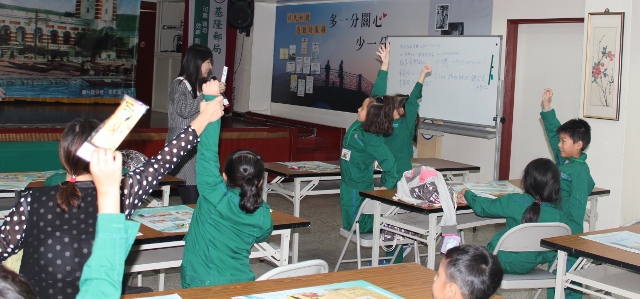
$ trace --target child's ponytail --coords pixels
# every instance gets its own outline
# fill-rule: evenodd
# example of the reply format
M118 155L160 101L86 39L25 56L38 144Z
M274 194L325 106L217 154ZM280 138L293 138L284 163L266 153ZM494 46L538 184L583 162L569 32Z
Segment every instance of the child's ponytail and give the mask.
M252 177L247 177L243 185L242 185L240 194L241 200L239 205L241 210L250 214L255 212L260 206L262 202L261 195L260 185L260 181L255 179Z
M544 158L539 158L530 162L524 169L522 183L525 193L530 195L536 200L525 211L521 219L522 223L534 223L538 221L540 215L542 202L555 204L559 204L560 198L560 176L556 165L551 160Z
M243 211L250 214L254 213L262 204L261 193L262 181L264 173L264 163L258 154L249 150L238 150L228 156L225 164L224 171L227 178L227 184L232 187L240 189L240 197L239 208Z
M62 133L59 148L59 154L60 160L67 173L72 177L68 184L63 184L56 196L57 205L63 212L67 212L70 207L74 207L79 208L82 200L82 195L75 182L75 177L81 175L89 173L89 163L75 154L85 141L90 137L93 132L100 124L97 120L91 119L85 119L79 118L72 121Z

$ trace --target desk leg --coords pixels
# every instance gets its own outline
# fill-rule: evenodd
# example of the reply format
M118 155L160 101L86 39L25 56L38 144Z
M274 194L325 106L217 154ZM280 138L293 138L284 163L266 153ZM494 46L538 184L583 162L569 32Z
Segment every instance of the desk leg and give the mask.
M427 237L427 267L435 271L435 260L436 248L437 226L437 217L438 213L432 213L428 215L429 219L429 227L428 229L429 233Z
M373 244L372 249L372 259L371 263L372 267L377 267L379 259L380 238L381 206L381 202L375 200L374 205L374 218L372 236L372 240Z
M161 187L162 191L162 205L165 206L169 206L170 190L170 185L165 185Z
M264 173L262 183L263 181L262 195L262 199L266 202L267 202L267 198L268 184L269 186L268 179L268 173L266 170Z
M291 235L291 229L289 229L282 233L280 237L281 239L280 247L281 245L280 252L280 266L288 265L289 263L289 243Z
M294 178L294 193L293 200L294 208L293 215L299 218L300 214L300 207L301 195L300 188L301 180L298 178ZM292 263L298 263L298 251L299 233L294 233L292 240Z
M567 252L559 250L558 252L557 259L558 259L556 276L555 295L555 299L565 299L564 290L564 285L566 273L567 261Z
M596 230L596 224L598 215L597 210L597 208L598 196L589 196L588 198L590 206L589 215L589 231L592 232Z

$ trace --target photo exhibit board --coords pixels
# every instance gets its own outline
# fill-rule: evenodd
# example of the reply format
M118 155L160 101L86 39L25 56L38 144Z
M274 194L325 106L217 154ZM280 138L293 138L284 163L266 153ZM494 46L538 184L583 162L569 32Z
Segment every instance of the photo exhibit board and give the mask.
M353 113L362 105L362 101L370 95L380 64L375 53L381 44L385 44L387 36L400 34L413 35L427 35L428 21L424 14L428 11L429 3L421 0L403 0L403 5L397 5L397 0L378 0L376 1L352 1L332 3L328 2L296 5L278 5L276 9L271 98L272 103L283 104Z
M411 92L425 64L432 64L432 73L425 79L421 98L419 116L427 118L487 127L495 127L496 123L494 119L497 115L497 108L499 96L499 79L501 42L502 36L389 36L390 48L390 61L387 90L389 94L407 94Z

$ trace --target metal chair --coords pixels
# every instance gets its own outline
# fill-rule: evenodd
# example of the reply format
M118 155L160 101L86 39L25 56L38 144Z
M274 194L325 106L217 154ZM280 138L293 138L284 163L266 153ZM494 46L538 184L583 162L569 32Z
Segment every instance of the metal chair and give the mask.
M359 222L356 220L349 231L341 227L340 230L340 234L347 239L344 246L334 271L338 271L340 264L347 262L358 262L358 269L362 269L362 262L371 261L371 258L361 258L361 247L365 247L369 248L373 246L373 233L360 233L359 226ZM419 253L417 249L418 243L416 240L405 238L404 240L392 242L381 242L381 246L412 245L415 247L414 253L416 262L419 263ZM373 214L375 202L370 199L366 199L361 205L355 219L359 219L361 215ZM345 254L348 247L351 242L356 243L356 259L344 259ZM385 215L395 214L399 209L398 207L382 204L381 212ZM395 255L392 257L382 258L384 259L395 259ZM396 250L396 255L399 253Z
M493 253L497 255L499 251L519 252L542 251L549 251L551 250L540 246L540 239L568 235L572 234L570 228L565 224L557 222L551 222L549 223L528 223L519 225L506 232L499 240ZM535 268L527 274L505 274L500 287L504 289L519 289L538 288L534 298L538 297L543 288L548 288L555 287L556 276L551 272L555 269L556 262L555 260L549 271L544 270L539 268Z
M255 280L257 281L273 279L282 278L302 276L315 274L328 273L328 264L324 260L317 259L281 266L273 269L267 272Z
M624 226L622 227L630 226L638 224L640 224L640 218L639 218L632 220L628 222L621 226Z

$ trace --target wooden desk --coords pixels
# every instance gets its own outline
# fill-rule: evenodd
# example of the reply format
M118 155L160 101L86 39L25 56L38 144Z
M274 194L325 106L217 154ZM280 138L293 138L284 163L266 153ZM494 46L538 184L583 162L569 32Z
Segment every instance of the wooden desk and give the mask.
M610 195L610 190L602 188L595 187L588 197L589 207L586 212L584 221L589 223L589 231L596 231L596 224L598 216L597 210L598 200L601 197ZM521 188L522 189L521 183L521 179L515 179L513 180L509 180L511 183Z
M640 254L620 249L597 242L582 238L580 236L623 231L628 231L640 234L640 225L631 226L552 238L541 239L541 245L549 248L558 250L558 261L556 283L556 298L564 298L564 288L568 287L580 290L587 293L594 294L592 290L587 290L582 287L567 283L573 281L631 298L640 298ZM579 260L569 272L566 271L567 253L602 262L607 264L586 267Z
M184 299L209 298L229 298L237 296L256 294L329 284L357 280L364 280L404 298L432 298L432 284L436 272L425 267L415 264L400 264L381 267L335 272L297 277L223 285L218 286L176 290L122 296L122 299L130 299L173 294L177 294ZM501 299L501 297L493 295L492 299Z
M268 182L263 190L263 198L266 200L268 193L277 193L282 195L291 201L294 205L293 216L300 216L300 204L302 199L307 195L334 194L339 194L341 174L339 168L332 172L325 172L321 173L309 171L289 169L287 165L277 163L265 163L265 168L264 181ZM455 175L462 175L465 182L470 171L479 171L481 167L442 159L432 158L414 158L411 162L432 167L439 171L451 179ZM293 234L292 248L294 252L292 258L292 262L297 262L298 258L297 254L298 240L298 234ZM322 162L338 166L340 165L340 161L322 161ZM276 178L270 182L268 180L268 173L276 174ZM293 179L293 183L283 183L283 179ZM379 171L374 174L374 177L380 177Z

